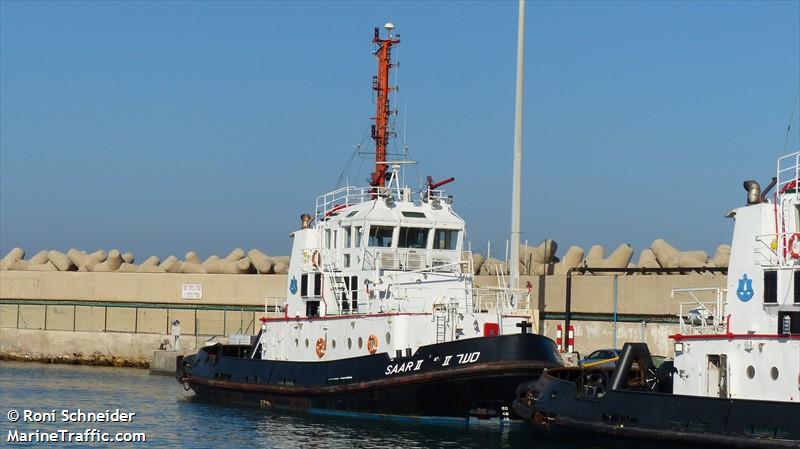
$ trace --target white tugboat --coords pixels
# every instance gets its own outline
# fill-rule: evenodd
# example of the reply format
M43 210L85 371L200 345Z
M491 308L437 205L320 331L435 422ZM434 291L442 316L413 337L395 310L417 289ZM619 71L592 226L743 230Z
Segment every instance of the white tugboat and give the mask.
M529 292L506 288L474 289L471 256L464 249L465 222L454 212L452 198L439 189L453 178L436 183L429 177L427 186L417 190L401 185L401 161L387 161L391 110L389 105L391 48L400 42L387 23L385 39L374 29L378 72L373 82L378 107L371 134L376 144L376 163L369 187L343 187L318 197L314 214L301 216L301 229L292 234L293 244L286 296L279 301L284 317L263 319L261 332L252 345L219 345L207 347L179 364L179 379L200 395L225 400L254 402L266 407L300 409L321 413L372 414L441 419L480 419L509 420L516 386L561 362L554 341L530 332Z
M555 432L570 430L728 447L800 447L800 152L779 158L777 166L777 176L762 194L756 181L746 181L747 205L730 211L728 216L735 219L726 295L715 304L698 303L688 316L680 315L681 333L671 336L674 341L675 359L655 368L645 344L626 344L614 369L583 367L548 370L539 380L521 386L513 408L537 427ZM773 186L776 192L771 199L767 196Z

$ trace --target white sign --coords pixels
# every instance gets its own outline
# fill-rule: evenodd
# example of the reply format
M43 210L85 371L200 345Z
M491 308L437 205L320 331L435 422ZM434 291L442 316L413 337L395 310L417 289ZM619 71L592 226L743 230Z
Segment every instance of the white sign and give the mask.
M202 299L203 291L203 284L182 284L181 295L181 299L197 300Z

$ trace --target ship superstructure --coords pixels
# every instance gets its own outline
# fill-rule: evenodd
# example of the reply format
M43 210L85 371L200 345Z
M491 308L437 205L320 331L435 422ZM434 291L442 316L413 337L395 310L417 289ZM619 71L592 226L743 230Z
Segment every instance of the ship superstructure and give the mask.
M684 322L681 333L674 336L675 362L674 393L680 394L715 397L800 402L800 278L800 192L798 181L800 177L800 152L779 158L777 165L777 174L774 182L775 192L770 200L754 180L744 183L748 193L747 205L728 212L735 221L725 303L721 309L705 308L704 321L715 322L715 327Z

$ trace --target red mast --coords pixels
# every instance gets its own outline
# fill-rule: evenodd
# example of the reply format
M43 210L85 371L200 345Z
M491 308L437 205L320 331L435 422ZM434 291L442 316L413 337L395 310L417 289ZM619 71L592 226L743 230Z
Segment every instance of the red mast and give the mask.
M390 115L395 112L390 110L389 101L389 93L397 88L389 87L390 69L394 66L390 60L391 47L395 44L399 44L400 40L392 37L391 32L394 27L390 22L384 26L387 31L387 39L380 39L379 28L375 28L373 41L379 47L375 52L378 63L377 76L373 77L373 88L376 92L377 111L373 119L375 123L372 127L372 137L375 141L376 148L375 153L376 162L375 170L372 174L370 185L376 187L385 187L385 175L388 168L386 161L388 138L395 133L388 129Z

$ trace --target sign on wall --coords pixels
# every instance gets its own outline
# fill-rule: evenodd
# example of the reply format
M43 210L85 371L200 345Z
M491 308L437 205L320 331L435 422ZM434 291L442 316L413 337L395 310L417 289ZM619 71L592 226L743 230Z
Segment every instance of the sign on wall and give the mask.
M202 299L203 291L203 286L200 282L196 284L182 284L181 295L181 299L196 300Z

